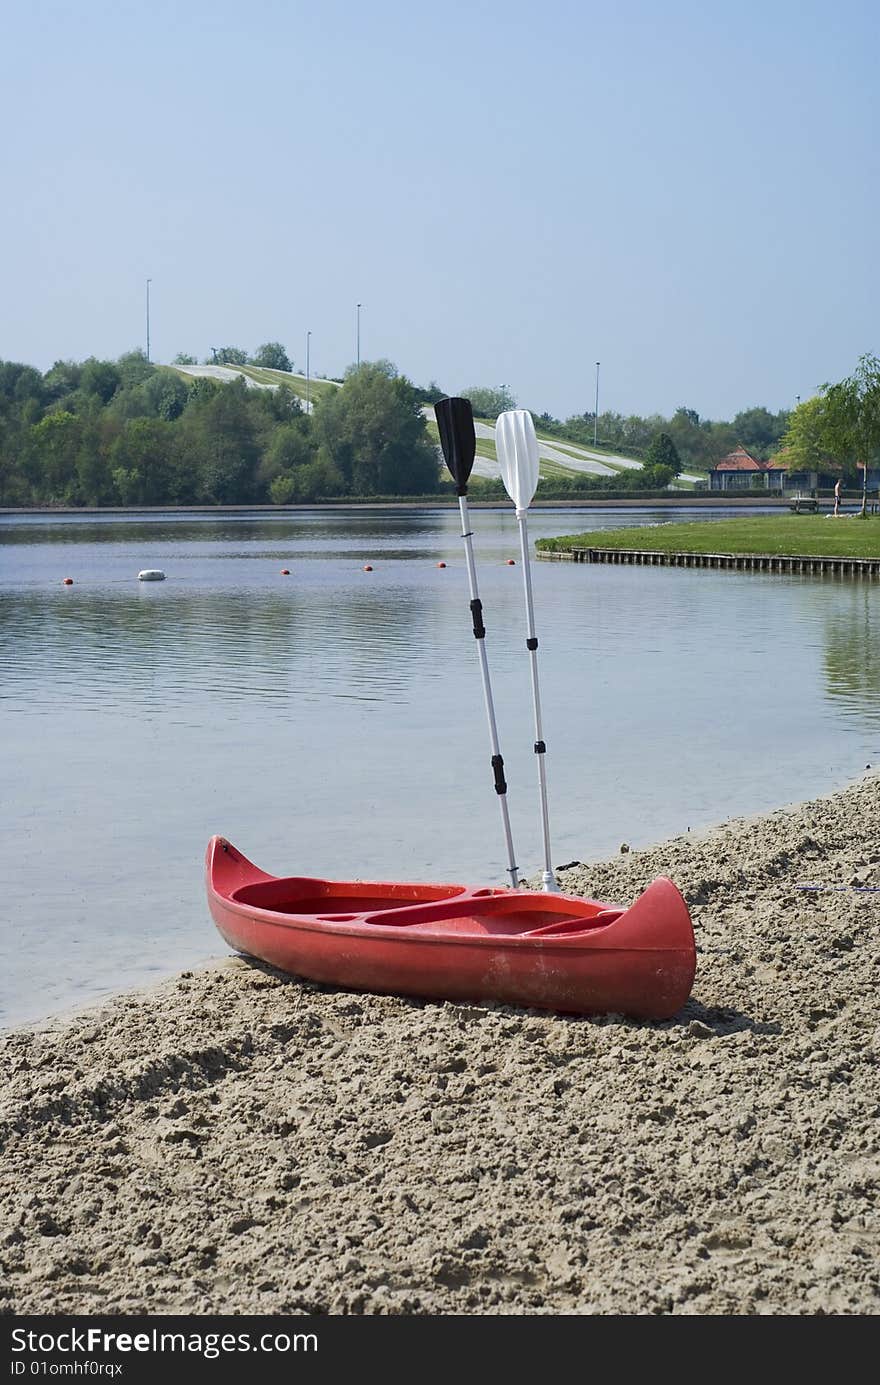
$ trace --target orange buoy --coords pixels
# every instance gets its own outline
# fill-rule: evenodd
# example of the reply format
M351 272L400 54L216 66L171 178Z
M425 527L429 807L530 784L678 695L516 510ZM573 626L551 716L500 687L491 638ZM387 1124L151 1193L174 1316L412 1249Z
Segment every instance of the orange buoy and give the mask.
M369 572L373 571L373 567L371 565L367 564L365 564L363 569L365 572Z
M509 565L515 565L515 561L511 558L510 558L506 560L506 564Z
M290 570L286 568L280 570L281 575L290 575Z
M446 568L446 563L442 561L441 561L437 563L437 567L440 568Z
M73 585L73 579L67 576L63 581L63 585Z

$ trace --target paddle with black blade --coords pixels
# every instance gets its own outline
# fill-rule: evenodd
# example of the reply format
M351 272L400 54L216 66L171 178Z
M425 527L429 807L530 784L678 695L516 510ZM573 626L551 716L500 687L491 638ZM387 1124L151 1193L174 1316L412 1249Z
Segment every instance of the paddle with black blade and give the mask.
M496 452L505 489L516 507L516 517L519 526L527 626L526 645L530 655L535 737L534 749L537 757L544 854L543 889L551 893L558 890L551 862L549 818L545 762L546 747L543 737L537 658L538 641L535 628L527 527L527 512L535 493L539 478L539 450L531 414L525 410L510 410L500 414L496 421L495 436Z
M512 886L516 888L519 882L518 869L516 865L506 796L507 788L504 776L504 764L500 749L485 644L485 629L482 617L482 604L479 598L469 523L467 499L467 485L475 459L476 441L471 403L467 399L446 397L435 403L435 413L445 462L456 484L468 574L473 632L477 642L492 754L491 761L495 789L501 809Z

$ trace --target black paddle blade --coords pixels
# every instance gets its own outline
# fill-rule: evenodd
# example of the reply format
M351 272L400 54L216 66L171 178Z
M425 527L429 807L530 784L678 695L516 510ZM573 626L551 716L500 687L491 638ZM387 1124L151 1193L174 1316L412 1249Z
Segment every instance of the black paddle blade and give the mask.
M467 494L467 483L475 460L476 441L471 402L467 398L445 397L437 402L434 407L443 454L447 467L456 483L458 495L462 496Z

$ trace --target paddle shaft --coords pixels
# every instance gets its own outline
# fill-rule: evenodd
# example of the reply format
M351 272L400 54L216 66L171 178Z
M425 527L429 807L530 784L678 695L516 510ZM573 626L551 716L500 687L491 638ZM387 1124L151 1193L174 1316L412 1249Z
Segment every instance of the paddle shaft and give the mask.
M551 858L549 816L545 761L546 746L543 739L541 706L537 660L538 641L536 636L530 567L526 512L517 512L517 520L519 528L527 627L527 647L529 652L533 703L535 743L534 747L537 760L544 857L544 870L542 874L542 884L545 891L554 892L558 889L552 867Z
M459 504L462 526L462 538L464 542L474 630L478 648L484 698L489 729L495 790L499 800L509 864L508 870L513 888L519 884L518 868L516 864L506 796L506 786L500 749L485 644L485 631L482 620L482 606L479 598L469 523L467 499L465 495L459 495Z

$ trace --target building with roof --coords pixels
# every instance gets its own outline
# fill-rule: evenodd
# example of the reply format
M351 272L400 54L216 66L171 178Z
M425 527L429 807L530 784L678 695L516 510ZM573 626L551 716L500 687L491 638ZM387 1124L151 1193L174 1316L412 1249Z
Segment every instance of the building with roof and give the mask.
M752 455L740 444L709 470L709 489L715 491L736 491L761 488L778 493L784 489L787 467L776 459L765 461Z

